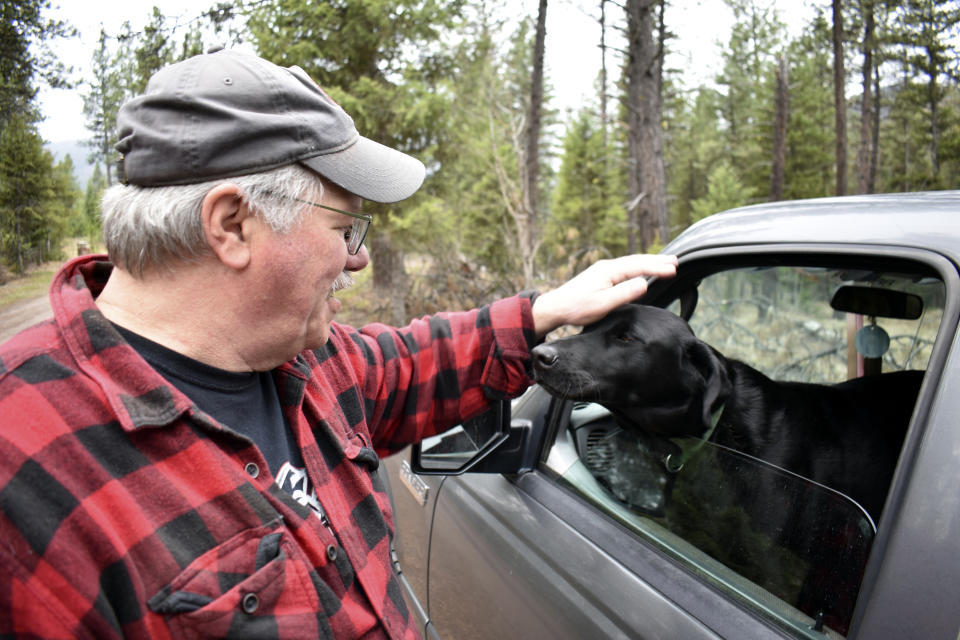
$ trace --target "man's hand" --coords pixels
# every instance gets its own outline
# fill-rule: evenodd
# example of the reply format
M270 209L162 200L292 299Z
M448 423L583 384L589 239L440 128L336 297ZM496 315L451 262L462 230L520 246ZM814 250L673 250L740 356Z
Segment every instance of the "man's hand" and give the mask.
M533 304L533 314L535 329L538 337L542 337L554 329L565 324L586 325L601 319L610 311L643 295L647 289L647 277L671 277L675 275L678 262L676 256L636 254L615 259L599 261L559 287L538 296Z

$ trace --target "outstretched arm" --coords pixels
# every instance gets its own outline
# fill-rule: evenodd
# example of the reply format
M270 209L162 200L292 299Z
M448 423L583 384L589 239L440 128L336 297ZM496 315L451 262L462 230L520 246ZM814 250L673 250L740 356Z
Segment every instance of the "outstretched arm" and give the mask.
M559 287L537 296L533 306L534 324L537 336L541 337L558 327L566 324L587 325L600 319L613 309L632 301L647 291L647 277L671 277L675 275L678 262L676 256L666 255L635 254L614 259L599 261Z

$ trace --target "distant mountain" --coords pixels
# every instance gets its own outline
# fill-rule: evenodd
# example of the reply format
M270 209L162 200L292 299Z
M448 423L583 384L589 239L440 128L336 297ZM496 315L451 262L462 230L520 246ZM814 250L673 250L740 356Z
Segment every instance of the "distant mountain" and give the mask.
M74 175L76 179L77 185L80 189L85 189L88 181L92 175L94 170L94 166L87 162L87 157L90 152L90 148L82 141L70 141L50 142L45 144L45 148L49 150L55 157L55 162L61 161L68 155L70 156L74 166Z

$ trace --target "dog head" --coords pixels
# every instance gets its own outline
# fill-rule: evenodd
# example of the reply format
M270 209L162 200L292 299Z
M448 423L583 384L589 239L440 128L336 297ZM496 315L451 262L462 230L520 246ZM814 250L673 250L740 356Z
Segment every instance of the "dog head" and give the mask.
M599 322L587 327L579 334L538 346L533 351L534 374L538 383L555 395L571 399L596 402L606 407L617 416L624 425L666 437L700 437L712 427L712 415L722 404L730 388L730 379L722 356L695 336L687 323L675 314L660 308L640 305L627 305L614 310Z

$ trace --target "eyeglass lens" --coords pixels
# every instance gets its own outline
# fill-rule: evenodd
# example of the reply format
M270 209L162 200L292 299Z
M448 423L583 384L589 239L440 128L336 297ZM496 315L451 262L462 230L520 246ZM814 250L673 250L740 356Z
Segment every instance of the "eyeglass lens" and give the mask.
M350 255L354 255L358 253L362 245L369 228L370 222L369 220L358 218L354 218L347 249Z

